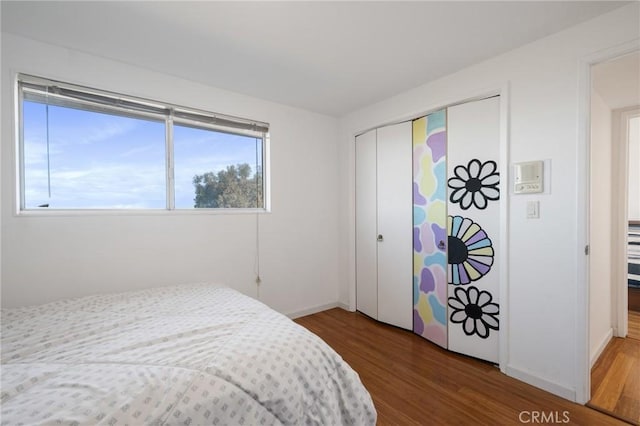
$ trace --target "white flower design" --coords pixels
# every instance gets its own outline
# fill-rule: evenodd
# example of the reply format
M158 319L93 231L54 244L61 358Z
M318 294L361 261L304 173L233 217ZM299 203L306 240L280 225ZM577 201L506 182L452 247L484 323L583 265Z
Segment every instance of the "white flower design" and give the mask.
M498 200L500 195L498 186L499 184L499 175L496 162L491 160L482 163L477 159L473 159L465 166L459 165L454 168L454 177L448 178L448 185L452 190L449 200L453 203L459 203L461 208L465 210L469 209L472 205L479 209L486 209L489 200Z
M468 336L475 334L484 339L489 337L490 330L499 330L499 305L492 302L493 296L487 291L482 291L472 285L468 287L456 287L454 293L455 297L448 297L448 304L453 310L450 316L451 323L461 323L464 333Z

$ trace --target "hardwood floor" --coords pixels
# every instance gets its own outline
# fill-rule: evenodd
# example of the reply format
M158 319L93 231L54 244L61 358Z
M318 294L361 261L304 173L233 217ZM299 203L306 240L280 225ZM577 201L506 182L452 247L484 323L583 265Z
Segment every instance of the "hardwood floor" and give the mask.
M592 407L622 418L633 424L640 425L640 312L629 311L628 335L627 339L619 338L613 338L593 367L591 377L591 393L592 397L588 405Z
M534 415L539 420L543 413L547 419L552 418L556 423L582 425L619 425L624 423L587 407L572 403L502 374L496 367L488 363L446 351L407 331L379 323L359 313L352 313L336 308L295 320L321 337L330 345L357 371L372 397L378 412L378 425L511 425L525 423L541 423L532 420ZM569 422L564 421L568 416Z
M640 341L640 311L629 310L628 315L628 332L627 337L635 339Z
M639 311L640 311L640 288L629 287L628 290L628 306L630 310Z

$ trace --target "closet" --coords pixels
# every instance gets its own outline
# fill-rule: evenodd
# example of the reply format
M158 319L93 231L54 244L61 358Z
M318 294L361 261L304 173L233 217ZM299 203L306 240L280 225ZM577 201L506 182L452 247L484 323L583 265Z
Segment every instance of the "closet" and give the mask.
M412 185L411 124L406 122L372 130L356 137L356 257L357 309L368 316L383 322L407 329L412 330L411 278L412 250Z
M496 255L499 251L500 213L500 176L499 171L500 145L499 96L449 107L414 120L373 130L356 137L356 273L357 309L375 319L405 328L447 349L498 363L499 297L499 275Z

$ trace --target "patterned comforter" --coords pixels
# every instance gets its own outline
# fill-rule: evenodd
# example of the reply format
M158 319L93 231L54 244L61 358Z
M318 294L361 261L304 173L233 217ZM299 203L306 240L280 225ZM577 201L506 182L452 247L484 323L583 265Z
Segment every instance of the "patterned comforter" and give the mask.
M236 425L307 424L339 425L346 424L375 424L376 412L371 399L356 373L327 345L317 336L259 302L228 288L206 285L187 285L108 295L101 295L61 301L33 307L2 310L2 347L1 398L2 424L138 425L143 424L199 425L204 424Z

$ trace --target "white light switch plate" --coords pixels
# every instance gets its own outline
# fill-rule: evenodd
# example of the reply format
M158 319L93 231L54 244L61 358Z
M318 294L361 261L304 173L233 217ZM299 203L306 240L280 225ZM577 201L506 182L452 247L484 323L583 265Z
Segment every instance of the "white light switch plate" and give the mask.
M537 219L540 217L539 202L540 201L528 201L527 204L527 218L530 219Z

